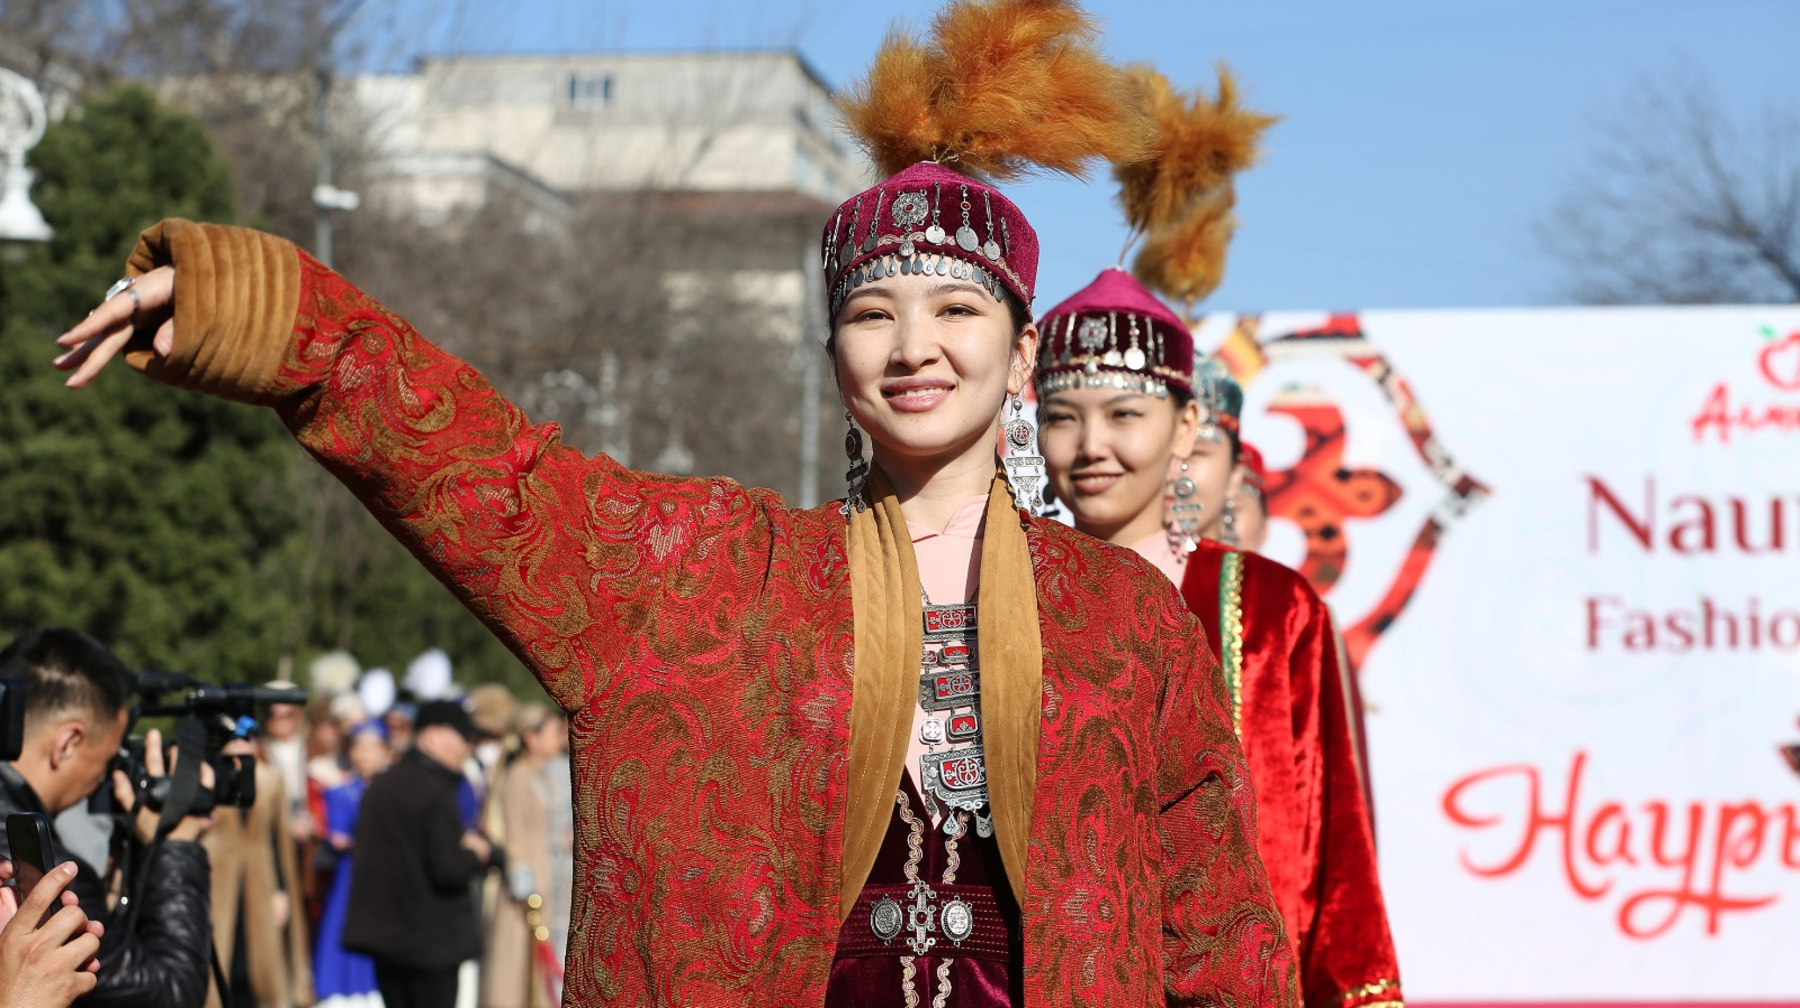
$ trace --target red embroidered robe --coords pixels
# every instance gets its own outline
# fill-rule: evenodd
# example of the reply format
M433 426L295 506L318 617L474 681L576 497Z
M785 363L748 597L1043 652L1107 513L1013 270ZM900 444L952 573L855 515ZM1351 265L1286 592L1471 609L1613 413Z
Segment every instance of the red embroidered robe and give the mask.
M1304 1004L1326 1008L1398 1008L1402 1000L1396 956L1386 918L1356 743L1358 735L1350 692L1325 604L1299 573L1256 553L1235 551L1207 539L1187 559L1181 592L1219 650L1236 725L1256 785L1261 852L1299 960Z
M130 269L176 264L177 347L166 361L137 348L127 359L161 381L276 408L297 437L513 650L571 717L577 848L565 1003L579 1005L779 1006L821 1004L837 941L854 622L843 520L834 506L790 511L774 494L722 480L645 475L561 445L555 425L533 425L471 368L435 347L372 299L285 242L251 232L169 221L145 233ZM1167 580L1141 560L1048 520L1028 526L1046 667L1026 878L1014 885L1024 925L1025 995L1031 1005L1292 1005L1294 961L1255 848L1255 806L1216 661Z

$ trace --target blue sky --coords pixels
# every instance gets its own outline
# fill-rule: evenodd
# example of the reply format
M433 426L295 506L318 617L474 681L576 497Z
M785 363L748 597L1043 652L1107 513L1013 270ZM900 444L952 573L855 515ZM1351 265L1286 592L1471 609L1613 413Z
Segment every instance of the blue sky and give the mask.
M1232 65L1256 106L1284 117L1269 136L1265 161L1240 179L1239 228L1223 285L1204 307L1211 310L1485 307L1555 303L1556 269L1540 255L1532 230L1597 143L1591 127L1645 79L1685 74L1706 76L1729 108L1748 112L1799 99L1800 0L1395 0L1226 3L1215 0L1090 0L1087 6L1106 23L1106 47L1120 61L1150 61L1180 86L1209 81L1217 60ZM406 26L404 48L419 53L795 47L835 86L861 73L900 10L918 27L933 8L930 3L893 5L820 0L661 0L655 4L520 0L505 4L370 4L367 20ZM1046 245L1038 303L1053 304L1112 262L1123 239L1108 182L1085 184L1046 180L1011 189Z

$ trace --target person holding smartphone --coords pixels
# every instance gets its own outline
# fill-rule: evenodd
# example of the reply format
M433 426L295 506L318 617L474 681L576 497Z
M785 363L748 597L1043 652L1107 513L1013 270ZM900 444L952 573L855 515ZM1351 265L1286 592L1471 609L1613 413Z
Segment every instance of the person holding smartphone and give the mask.
M89 920L68 885L79 875L74 862L65 862L47 871L22 900L14 887L0 888L0 1008L62 1008L95 988L102 924ZM12 862L0 862L0 882L11 882L15 876Z

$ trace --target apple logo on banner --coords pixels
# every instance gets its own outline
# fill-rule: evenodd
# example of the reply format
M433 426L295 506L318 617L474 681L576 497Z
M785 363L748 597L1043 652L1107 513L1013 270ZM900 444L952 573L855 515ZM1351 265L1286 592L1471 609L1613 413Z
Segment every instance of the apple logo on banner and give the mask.
M1689 423L1695 443L1706 443L1709 434L1715 436L1718 444L1729 444L1734 434L1748 435L1766 431L1800 433L1800 401L1770 402L1735 397L1730 382L1720 381L1714 385ZM1800 392L1800 329L1782 337L1774 327L1760 326L1759 330L1763 343L1756 360L1758 370L1768 385L1781 392Z
M1767 341L1758 358L1758 366L1764 378L1778 389L1790 391L1800 390L1800 330L1790 333L1778 342L1776 330L1765 326L1760 330Z
M1356 671L1378 638L1395 624L1421 584L1444 532L1492 491L1461 468L1436 437L1430 421L1404 376L1366 336L1356 314L1335 315L1318 328L1271 335L1259 334L1260 316L1243 315L1216 354L1231 372L1246 387L1267 365L1289 358L1329 356L1341 360L1364 374L1379 390L1416 453L1446 494L1424 518L1409 548L1385 579L1376 604L1342 632L1351 671ZM1344 465L1345 411L1327 392L1309 390L1282 397L1269 408L1292 418L1304 432L1303 457L1290 469L1270 472L1265 495L1270 514L1295 523L1305 535L1306 547L1300 570L1323 596L1337 583L1344 570L1349 551L1350 519L1375 517L1387 513L1400 497L1400 485L1386 473Z

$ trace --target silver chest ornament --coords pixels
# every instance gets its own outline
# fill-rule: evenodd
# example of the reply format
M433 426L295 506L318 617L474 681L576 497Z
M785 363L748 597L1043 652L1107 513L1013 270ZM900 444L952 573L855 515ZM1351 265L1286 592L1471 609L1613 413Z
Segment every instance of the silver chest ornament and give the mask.
M952 809L970 813L978 836L991 836L992 824L981 734L980 683L975 604L933 605L928 602L923 607L923 645L918 703L926 715L920 726L921 741L930 747L947 744L952 747L920 755L919 780L924 796ZM955 815L944 815L943 832L954 837L959 827Z

